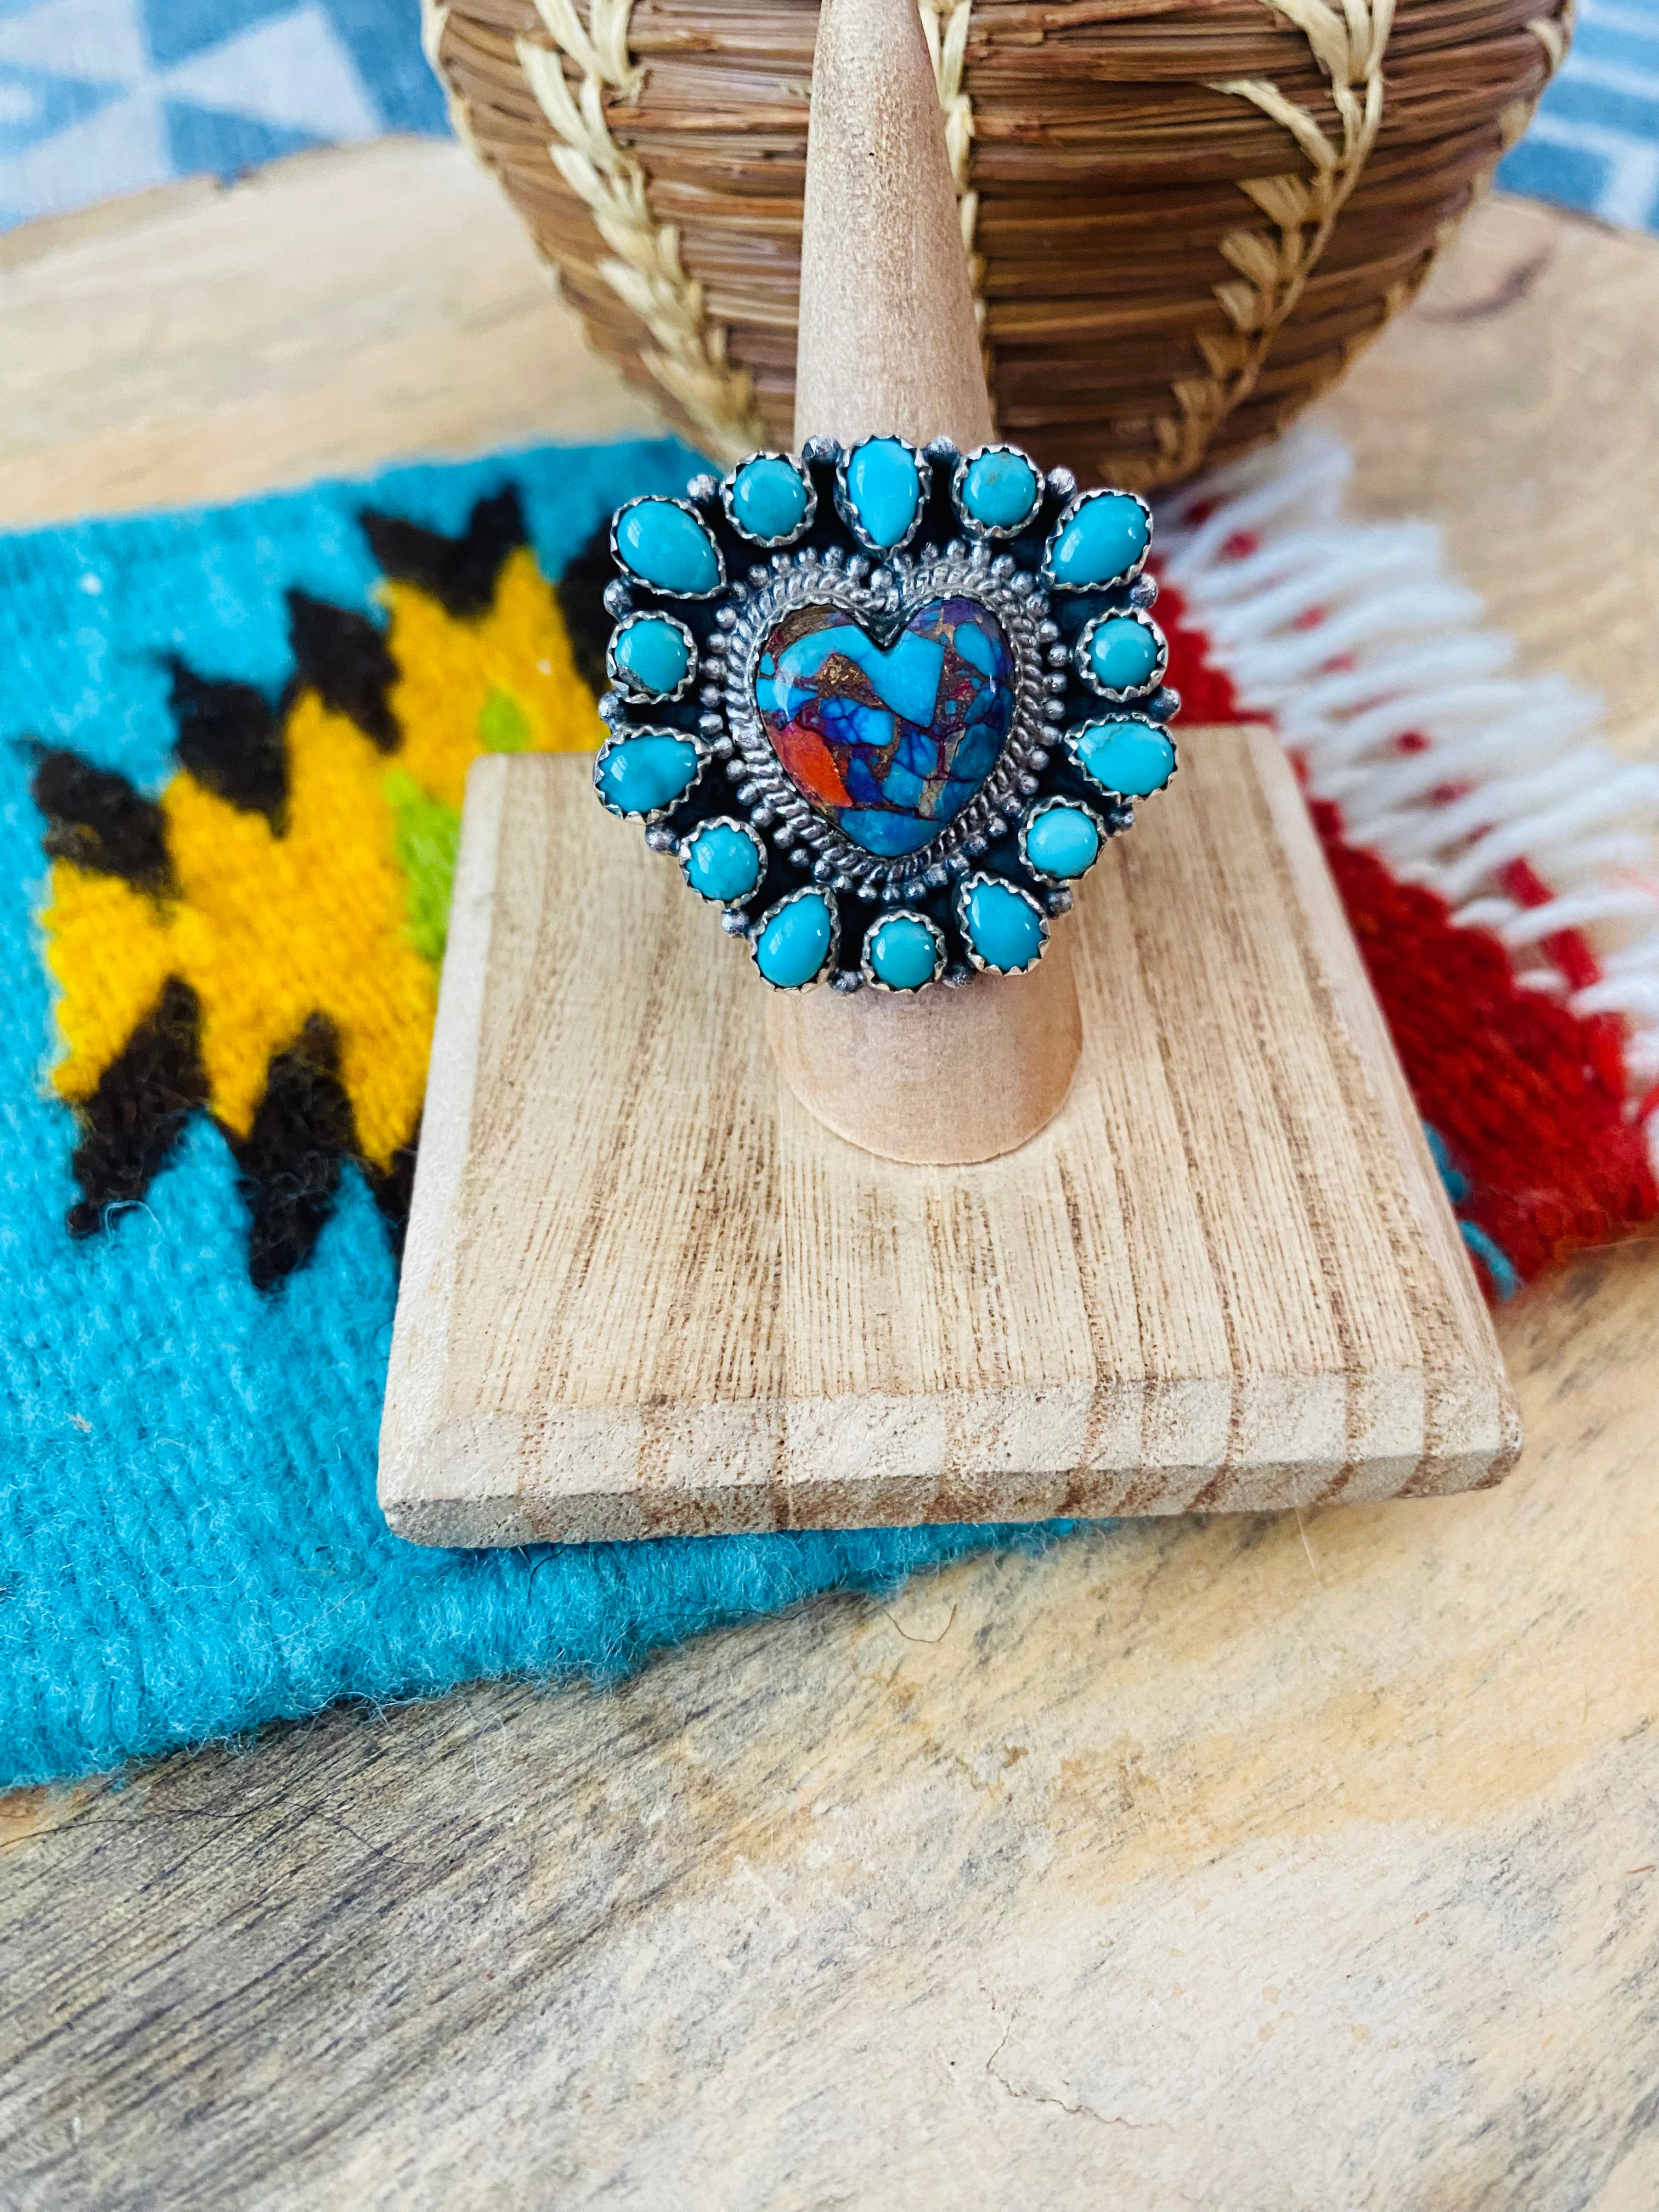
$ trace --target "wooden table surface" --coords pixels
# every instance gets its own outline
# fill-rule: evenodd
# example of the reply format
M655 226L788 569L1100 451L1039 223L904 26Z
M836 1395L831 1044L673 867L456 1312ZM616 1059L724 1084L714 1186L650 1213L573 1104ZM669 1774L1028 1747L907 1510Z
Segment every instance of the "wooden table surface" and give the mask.
M104 1785L0 1800L0 2206L330 2212L376 2207L1004 2212L1649 2212L1659 2200L1659 1255L1633 1248L1586 1258L1504 1310L1500 1327L1532 1438L1520 1470L1497 1492L1293 1517L1134 1523L921 1582L892 1602L830 1601L673 1652L618 1689L486 1687L388 1714L349 1710ZM580 352L506 210L451 148L394 143L288 163L227 194L193 184L4 240L0 515L9 520L234 493L383 459L637 425L638 405ZM1659 246L1501 198L1486 206L1433 283L1324 410L1357 444L1362 511L1433 515L1531 666L1600 676L1620 749L1656 753Z

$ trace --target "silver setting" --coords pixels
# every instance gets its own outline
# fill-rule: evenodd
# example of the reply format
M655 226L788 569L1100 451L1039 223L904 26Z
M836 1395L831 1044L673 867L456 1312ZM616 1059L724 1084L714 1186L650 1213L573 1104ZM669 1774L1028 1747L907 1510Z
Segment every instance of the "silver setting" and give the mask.
M685 624L665 611L644 610L628 614L614 627L606 647L606 669L608 679L625 700L655 705L672 703L685 696L697 679L698 652L695 638ZM615 648L625 632L645 623L665 623L678 631L687 647L687 671L677 687L667 694L647 690L619 664ZM612 719L602 700L599 711L606 720Z
M865 983L881 993L910 998L943 978L948 960L948 949L943 932L933 916L920 908L902 906L885 908L872 919L866 933L860 955L860 972ZM873 967L870 941L890 921L902 919L913 921L925 927L934 942L935 956L932 974L921 984L912 987L898 987L884 982Z
M1051 933L1048 916L1042 904L1028 890L1002 876L977 869L964 876L957 886L952 902L957 927L967 958L976 971L1005 976L1030 974L1046 953ZM1023 969L1000 969L983 958L974 944L968 926L967 903L973 889L981 884L993 884L1024 902L1038 919L1040 932L1037 950Z
M641 590L660 597L693 601L706 601L718 597L726 589L727 580L724 557L705 518L690 500L644 493L625 501L614 511L608 540L611 556L634 591ZM618 533L623 518L636 506L663 503L677 507L691 518L708 542L715 560L718 574L716 584L708 591L696 592L652 583L635 570L620 552Z
M909 441L879 433L859 440L842 452L836 465L835 499L837 513L856 541L879 562L888 562L908 546L921 526L931 488L931 467ZM848 486L848 468L853 457L866 443L897 443L908 454L917 473L918 494L913 520L901 538L891 545L879 545L865 529L852 502Z
M1062 736L1066 751L1075 769L1094 787L1130 809L1166 791L1179 769L1178 749L1169 728L1142 713L1132 713L1097 714L1067 726ZM1175 757L1169 777L1157 793L1144 794L1118 793L1104 783L1085 765L1078 749L1078 740L1083 732L1113 724L1133 726L1151 732L1168 742Z
M1066 886L1079 880L1088 868L1075 875L1058 875L1039 867L1030 858L1027 842L1030 827L1040 817L1058 808L1083 813L1094 823L1099 840L1094 860L1087 865L1091 867L1097 864L1113 831L1095 808L1084 800L1058 793L1031 806L1022 821L1017 844L1021 860L1030 872L1042 884ZM1056 908L1051 898L1047 903L1049 914L1065 910L1064 907Z
M699 822L683 838L674 841L673 848L688 888L708 903L719 907L728 913L744 908L758 895L764 884L769 859L763 839L752 824L736 817L718 816ZM701 890L691 878L689 864L691 848L698 838L715 827L738 830L748 838L757 854L758 871L754 886L749 891L732 899L720 899Z
M1073 592L1098 592L1119 589L1138 580L1151 553L1154 516L1148 502L1138 494L1116 487L1100 487L1070 498L1056 520L1046 541L1042 559L1042 574L1049 589ZM1101 496L1128 498L1139 507L1146 520L1146 533L1141 553L1133 563L1109 580L1082 585L1066 584L1055 580L1051 565L1052 554L1064 530L1090 501Z
M981 541L969 548L927 548L916 557L896 554L872 574L862 559L840 564L811 551L775 556L769 580L738 607L726 641L725 721L735 754L726 772L740 783L739 804L764 804L781 829L774 835L809 854L814 878L836 890L891 902L937 872L933 888L1004 832L1005 815L1023 805L1022 784L1050 735L1045 717L1064 715L1063 703L1046 694L1040 628L1048 608L1037 580L1022 572L994 574L991 546ZM1000 755L980 790L928 844L910 854L889 857L867 853L810 804L789 777L768 737L755 701L754 675L764 640L785 613L810 605L840 609L878 636L896 631L915 609L934 598L969 597L986 608L1001 625L1012 654L1013 713Z
M620 819L641 821L649 825L661 822L696 788L711 758L708 744L696 733L669 726L631 726L609 734L594 757L593 781L596 795L607 811ZM610 756L620 747L637 739L661 736L690 744L696 755L696 768L689 783L661 806L642 812L625 810L612 804L599 783L600 771Z
M811 989L836 969L840 950L841 921L839 903L834 888L827 884L809 884L787 892L750 924L747 932L757 974L768 988L782 991ZM829 945L820 967L803 984L793 985L774 983L758 967L759 939L770 921L785 908L810 896L823 899L830 909L831 927Z
M718 486L720 506L730 526L746 544L772 550L793 545L810 530L816 517L818 496L809 470L793 454L763 448L746 455L732 467ZM755 462L765 459L778 460L787 465L802 483L808 498L803 520L793 530L779 536L761 538L738 523L734 509L735 481L738 474Z
M1002 441L980 446L959 456L952 473L951 489L954 509L961 527L975 538L1002 540L1013 538L1030 528L1041 512L1046 492L1044 476L1024 450ZM1022 519L1012 525L988 525L975 519L967 509L963 498L969 465L983 456L995 453L1009 453L1025 462L1030 469L1035 488L1031 501Z
M1167 639L1158 624L1141 608L1134 605L1106 611L1089 621L1079 636L1073 650L1073 663L1083 683L1097 696L1112 702L1147 700L1160 689L1169 665L1170 651ZM1104 623L1127 620L1152 634L1158 653L1152 675L1142 684L1123 689L1111 689L1102 683L1094 674L1088 658L1092 640Z

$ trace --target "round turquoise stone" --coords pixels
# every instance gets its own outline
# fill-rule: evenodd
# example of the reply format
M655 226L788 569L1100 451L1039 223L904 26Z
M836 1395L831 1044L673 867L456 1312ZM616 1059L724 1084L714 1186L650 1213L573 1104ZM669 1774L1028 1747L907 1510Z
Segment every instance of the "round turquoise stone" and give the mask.
M706 824L694 832L688 841L682 864L690 886L708 900L727 903L740 901L751 895L760 879L763 864L751 835L732 824L718 822Z
M1095 680L1108 690L1124 692L1142 689L1152 681L1162 654L1158 634L1148 625L1125 615L1103 618L1095 627L1087 648L1089 669Z
M967 933L976 952L988 967L1005 973L1025 969L1040 956L1043 943L1042 919L1031 899L1006 884L989 879L975 884L966 897L964 918Z
M865 533L875 546L884 549L896 545L911 528L921 503L921 488L914 454L901 441L891 437L868 439L854 447L846 464L847 497Z
M878 922L869 934L867 947L871 967L878 980L893 990L915 990L932 981L938 962L938 945L934 935L922 922L908 915L896 915Z
M810 503L810 489L799 470L787 459L775 456L760 456L744 464L736 472L731 488L732 514L738 528L749 537L765 542L788 538L801 526Z
M615 528L618 558L635 576L655 588L672 593L695 595L715 591L722 582L721 566L714 542L704 525L694 514L665 496L644 497L621 514Z
M672 696L684 682L690 667L690 650L681 626L662 617L650 617L618 629L613 639L612 657L614 667L640 690L652 696Z
M1084 874L1098 856L1101 841L1097 825L1089 813L1080 807L1060 805L1048 807L1030 821L1025 837L1025 852L1030 866L1041 874L1066 880Z
M755 958L765 980L781 988L799 988L815 980L828 956L834 929L829 902L821 892L809 891L794 897L775 911L755 940Z
M1162 730L1142 720L1122 719L1085 723L1073 733L1073 749L1080 768L1103 788L1125 797L1146 797L1163 789L1174 772L1176 757L1174 744Z
M1099 588L1115 582L1128 572L1145 552L1150 541L1150 520L1139 502L1127 493L1102 491L1085 495L1071 518L1057 532L1048 552L1047 565L1054 582L1073 588Z
M1036 501L1041 483L1034 465L1022 453L994 450L977 456L964 471L959 504L967 518L989 529L1012 529L1024 521Z
M606 751L596 768L596 782L604 799L618 811L630 815L647 815L670 805L690 787L698 771L698 754L690 740L658 732L617 742Z

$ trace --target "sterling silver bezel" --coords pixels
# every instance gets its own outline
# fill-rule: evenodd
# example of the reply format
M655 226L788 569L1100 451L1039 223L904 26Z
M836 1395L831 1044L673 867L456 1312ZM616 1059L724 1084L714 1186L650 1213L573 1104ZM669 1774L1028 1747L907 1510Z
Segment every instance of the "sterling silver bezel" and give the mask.
M687 695L698 679L699 655L696 641L687 625L663 610L653 608L635 610L616 622L606 647L606 671L609 683L631 702L654 707L674 703ZM616 656L617 644L627 630L645 623L665 623L679 632L686 645L688 656L686 672L677 687L668 693L648 690L640 684L620 665Z
M910 998L942 979L949 960L949 948L943 931L933 916L921 908L901 906L885 908L872 918L866 932L860 951L860 970L866 983L879 992L903 998ZM883 981L874 969L871 949L871 939L890 922L902 919L917 921L927 930L934 943L935 958L932 974L923 984L908 987L894 986Z
M1085 800L1066 793L1055 793L1036 802L1028 811L1021 823L1017 846L1022 861L1030 873L1043 884L1065 886L1079 882L1098 861L1113 833L1097 809ZM1058 875L1040 867L1030 859L1027 841L1031 825L1044 814L1060 808L1085 813L1095 825L1099 840L1094 858L1076 875Z
M1170 728L1142 712L1092 714L1066 726L1061 738L1069 761L1091 787L1131 809L1158 797L1169 788L1179 769L1179 748ZM1081 760L1076 741L1080 732L1110 721L1133 723L1152 731L1167 740L1175 757L1169 776L1157 792L1142 794L1117 792L1100 780Z
M907 439L887 433L875 433L858 439L842 451L836 465L835 500L837 514L856 542L878 561L889 562L909 545L921 527L925 519L932 479L931 466L921 451ZM901 538L887 547L878 544L862 525L850 495L848 483L848 470L851 459L865 444L894 442L902 447L909 455L916 473L918 493L913 520Z
M1144 609L1132 606L1107 610L1088 621L1073 647L1073 663L1082 684L1097 696L1110 702L1120 703L1147 700L1161 688L1168 669L1170 653L1168 640L1161 628ZM1159 651L1152 675L1140 685L1115 690L1106 686L1093 674L1088 658L1091 641L1103 623L1129 619L1152 632Z
M612 515L609 538L610 555L630 591L641 591L659 598L704 603L720 597L729 588L725 557L705 517L691 500L663 494L647 493L634 496L620 504ZM677 507L691 517L708 540L715 559L718 574L717 583L708 590L696 592L654 583L643 577L620 552L618 530L623 517L634 508L646 503L664 503Z
M1047 951L1051 934L1051 921L1042 902L1024 886L991 871L974 870L963 878L953 894L952 908L966 957L975 970L1008 978L1029 975L1039 963ZM1024 901L1037 916L1041 932L1037 950L1023 968L1009 969L1000 969L983 957L974 945L968 925L967 902L973 890L981 884L994 884Z
M817 511L817 493L810 470L793 454L769 449L759 449L741 458L720 482L719 496L722 512L733 532L747 544L769 550L792 546L811 529ZM737 519L734 506L735 479L741 471L763 459L780 460L788 465L805 486L808 499L804 518L795 528L787 533L771 538L760 538L745 528Z
M728 910L741 909L760 893L764 883L769 857L763 839L752 823L738 816L709 817L696 823L678 842L675 853L688 889L705 902ZM689 860L691 848L699 837L714 828L727 828L740 831L748 837L757 854L760 869L752 889L735 898L724 900L701 890L689 874Z
M1048 492L1043 474L1026 451L1006 441L991 441L961 454L952 469L951 493L954 511L962 527L975 539L1010 540L1029 529L1041 512ZM968 471L974 462L986 455L1000 453L1012 454L1026 463L1032 471L1036 489L1030 503L1022 519L1013 525L988 525L978 520L968 513L963 497Z
M610 733L594 756L592 778L596 796L607 811L617 818L652 824L661 821L696 789L712 757L710 746L697 732L672 726L628 726ZM611 802L599 782L601 769L612 752L629 742L652 737L665 737L692 745L698 766L690 781L662 806L646 811L625 810Z
M1049 590L1082 594L1115 590L1131 585L1140 577L1151 553L1154 525L1153 513L1148 502L1141 495L1120 486L1098 486L1072 497L1060 513L1045 541L1041 562L1041 574ZM1129 498L1141 508L1146 522L1146 537L1139 557L1128 568L1102 581L1077 584L1064 583L1054 577L1051 565L1052 553L1067 526L1090 501L1103 496Z
M785 992L801 991L815 988L836 969L839 957L841 937L841 916L839 901L832 886L825 884L806 883L784 894L756 919L749 933L750 951L756 974L769 989ZM767 926L781 910L809 896L822 897L828 905L831 921L830 942L822 963L812 976L801 984L778 984L764 975L758 963L759 941Z
M743 784L738 803L765 812L764 825L779 848L805 849L819 886L892 905L922 885L940 890L1018 820L1029 796L1020 784L1054 734L1045 714L1046 646L1037 635L1048 607L1040 582L985 542L952 542L945 550L928 546L915 557L898 553L866 575L869 564L809 550L774 556L771 575L731 609L732 622L704 648L704 665L722 691L726 727L734 757L726 772ZM895 633L913 611L932 599L973 598L1000 622L1012 653L1013 708L1009 730L993 769L972 799L927 844L908 855L877 856L858 845L800 793L772 747L755 702L755 672L766 637L785 613L807 605L840 608L878 637Z

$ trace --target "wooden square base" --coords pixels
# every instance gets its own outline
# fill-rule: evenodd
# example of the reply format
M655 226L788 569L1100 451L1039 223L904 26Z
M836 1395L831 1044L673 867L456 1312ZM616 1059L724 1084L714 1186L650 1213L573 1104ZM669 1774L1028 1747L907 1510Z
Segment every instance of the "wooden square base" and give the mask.
M828 1526L1269 1508L1455 1491L1498 1479L1519 1451L1519 1423L1484 1305L1291 774L1270 734L1212 728L1183 732L1182 774L1084 883L1072 921L1085 1027L1083 1060L1060 1116L1022 1151L972 1169L914 1168L872 1158L830 1134L776 1081L763 1042L763 986L673 867L593 804L586 757L487 757L473 769L381 1437L380 1498L392 1528L420 1542L482 1545Z

